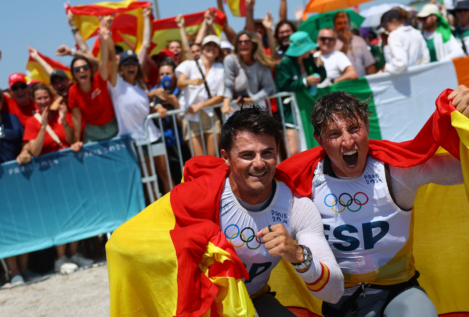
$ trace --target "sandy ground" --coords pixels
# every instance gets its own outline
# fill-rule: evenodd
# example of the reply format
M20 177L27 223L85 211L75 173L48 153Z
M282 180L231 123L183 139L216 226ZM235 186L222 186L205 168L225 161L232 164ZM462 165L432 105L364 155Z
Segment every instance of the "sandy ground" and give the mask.
M54 275L43 281L20 286L9 289L4 286L0 291L0 315L12 317L21 316L27 317L32 316L50 317L55 316L81 316L85 317L100 316L109 316L110 303L109 302L109 291L107 265L81 270L69 275Z

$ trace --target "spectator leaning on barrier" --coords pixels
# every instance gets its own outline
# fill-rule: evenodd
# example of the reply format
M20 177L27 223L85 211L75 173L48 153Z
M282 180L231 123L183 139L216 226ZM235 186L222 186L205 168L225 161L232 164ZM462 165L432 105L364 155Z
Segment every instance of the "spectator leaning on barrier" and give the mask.
M98 72L93 75L89 61L85 58L80 56L76 56L71 63L72 74L75 82L69 89L69 107L72 109L75 140L80 140L81 121L84 120L86 125L84 131L84 135L83 139L84 143L109 139L116 136L118 132L118 128L113 106L108 90L108 85L109 69L108 60L115 64L115 55L109 56L108 44L113 45L112 40L109 34L108 28L102 25L99 32L101 48L101 59Z
M250 32L246 30L239 33L235 42L235 54L230 55L224 59L225 83L223 106L221 110L222 113L228 114L235 109L229 106L232 99L236 99L238 105L257 103L265 110L266 106L265 101L266 97L275 93L275 84L272 75L271 69L278 63L269 56L265 54L257 38ZM240 107L235 107L237 111Z
M405 11L401 12L397 10L391 10L386 12L382 15L380 27L384 28L389 34L387 41L388 58L383 70L395 74L403 73L407 68L411 66L429 63L430 61L429 51L426 44L425 40L420 32L412 27L404 25L404 21L406 20Z
M457 17L458 23L453 33L454 35L461 43L462 49L467 56L469 53L469 0L464 0L456 2L455 7L452 13Z
M337 35L333 28L323 28L318 35L318 39L319 51L315 52L313 56L316 57L320 57L324 64L327 75L327 79L319 84L318 87L324 87L330 85L331 83L335 83L346 80L356 79L359 77L353 65L347 56L342 52L335 49L335 43L337 39Z
M319 57L314 59L311 52L318 46L312 41L307 33L303 31L298 31L291 35L289 41L290 45L283 58L278 65L276 71L276 83L279 91L296 92L316 86L326 79L326 71ZM287 126L287 130L288 144L290 155L298 154L298 147L296 139L296 130ZM290 124L294 124L292 108L290 104L283 104L285 123ZM315 74L320 76L313 76Z
M423 35L426 41L429 50L431 62L449 60L456 58L465 56L461 46L452 34L451 28L448 22L440 15L438 8L435 4L426 4L421 10L417 15L417 16L422 23Z
M216 136L220 133L221 125L221 121L213 110L204 110L203 108L215 105L223 101L224 85L224 67L221 62L224 56L220 46L220 39L214 35L210 35L204 38L202 45L202 57L196 61L185 61L176 68L176 75L178 78L178 88L183 91L180 101L184 101L183 105L186 110L186 116L184 122L184 130L185 140L188 141L191 137L194 154L196 156L204 155L201 133L204 134L204 138L207 150L207 154L215 156L216 154L213 132L214 127ZM200 131L199 120L199 113L202 126L202 131ZM213 117L214 126L212 128L210 117Z
M24 129L16 115L4 112L2 108L3 108L3 94L0 89L0 164L8 161L15 160L20 153L22 146L22 141L23 137Z
M290 37L293 33L297 31L296 25L290 21L286 20L282 20L278 22L275 28L274 36L276 40L277 44L276 50L277 52L277 57L281 60L284 56L289 47L290 43Z
M143 78L143 73L136 53L131 50L127 50L121 54L120 59L119 68L116 67L111 70L109 78L111 96L113 103L119 130L118 135L120 136L130 134L134 140L143 140L147 139L144 123L146 118L150 112L149 99ZM163 184L163 188L164 194L170 191L169 178L165 161L164 156L160 155L154 157L156 171ZM151 120L148 127L148 136L152 147L161 142L161 133ZM149 163L149 152L144 153L147 166Z
M369 74L373 74L377 72L375 65L375 61L363 38L352 33L349 26L349 18L346 12L338 12L334 17L334 28L338 36L335 48L345 53L352 63L356 70L359 77L362 77Z

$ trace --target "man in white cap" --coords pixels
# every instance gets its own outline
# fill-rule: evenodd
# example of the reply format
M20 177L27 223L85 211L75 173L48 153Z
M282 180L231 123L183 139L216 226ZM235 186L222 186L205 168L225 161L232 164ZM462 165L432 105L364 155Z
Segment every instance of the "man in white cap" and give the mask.
M442 16L439 12L438 7L434 4L426 4L417 15L420 22L422 22L423 35L426 41L430 54L430 62L449 60L456 58L465 56L461 46L452 34L452 31L449 24Z

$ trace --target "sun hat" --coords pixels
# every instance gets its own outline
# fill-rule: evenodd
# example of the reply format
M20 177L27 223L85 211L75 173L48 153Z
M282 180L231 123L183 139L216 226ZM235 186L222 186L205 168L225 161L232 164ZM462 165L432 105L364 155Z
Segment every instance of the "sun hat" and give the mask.
M203 39L202 46L206 45L207 43L212 42L216 44L220 47L221 47L221 43L220 38L219 38L215 35L208 35Z
M289 47L285 54L286 55L292 57L297 57L302 55L309 51L313 50L317 47L317 43L313 42L307 33L303 31L298 31L289 36L290 43Z
M461 1L457 1L455 4L454 9L450 10L452 11L465 10L469 10L469 0L463 0Z
M433 14L439 14L439 10L437 6L434 4L425 4L427 5L423 6L419 13L417 15L418 18L425 18Z

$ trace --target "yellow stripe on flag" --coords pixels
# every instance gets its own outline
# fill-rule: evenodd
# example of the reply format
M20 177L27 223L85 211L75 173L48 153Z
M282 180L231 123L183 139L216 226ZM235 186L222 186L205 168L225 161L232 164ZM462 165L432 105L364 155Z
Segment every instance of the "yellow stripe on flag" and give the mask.
M451 114L451 120L452 126L456 129L458 134L460 138L460 157L463 174L465 182L466 194L469 201L469 118L466 117L458 111L453 111Z
M322 272L320 277L315 282L311 283L306 283L308 289L312 291L313 292L317 292L321 290L322 290L329 280L330 276L330 272L327 266L322 263L321 264L322 268Z

